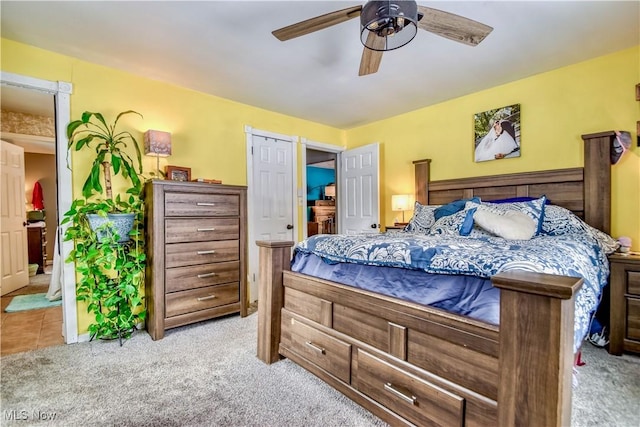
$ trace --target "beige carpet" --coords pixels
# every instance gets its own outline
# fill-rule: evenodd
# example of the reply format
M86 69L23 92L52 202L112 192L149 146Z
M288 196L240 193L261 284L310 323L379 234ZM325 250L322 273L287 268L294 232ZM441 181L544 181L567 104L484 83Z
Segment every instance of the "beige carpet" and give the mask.
M269 366L256 359L257 314L243 319L233 316L168 331L164 339L153 342L145 331L137 333L121 347L115 342L100 341L55 347L1 357L1 385L2 425L100 426L384 426L381 421L287 359ZM580 385L574 394L573 426L636 426L640 415L640 358L633 356L614 357L586 343L583 358L588 364L580 369ZM26 419L18 421L9 419L10 414L23 414ZM37 414L50 417L50 421L44 424L36 419Z

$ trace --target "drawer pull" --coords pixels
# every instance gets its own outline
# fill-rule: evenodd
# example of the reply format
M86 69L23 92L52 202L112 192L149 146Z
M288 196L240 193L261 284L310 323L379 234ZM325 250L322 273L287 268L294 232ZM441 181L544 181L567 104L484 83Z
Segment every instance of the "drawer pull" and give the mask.
M326 352L324 348L317 345L312 342L308 341L304 343L314 350L324 355Z
M203 202L197 202L197 206L215 206L215 203Z
M206 250L202 251L197 251L197 254L200 255L206 255L213 254L217 251L213 250Z
M387 383L384 385L384 389L389 392L400 398L410 404L415 405L417 404L417 397L412 395L411 393L405 390L401 390L397 388L391 383Z
M214 272L209 272L211 273L198 274L197 277L200 278L206 278L215 276L217 274Z
M211 295L203 297L199 297L198 296L197 301L203 301L213 299L217 298L216 297L216 295Z
M213 231L217 230L213 227L209 228L198 228L197 231L199 232L204 232Z

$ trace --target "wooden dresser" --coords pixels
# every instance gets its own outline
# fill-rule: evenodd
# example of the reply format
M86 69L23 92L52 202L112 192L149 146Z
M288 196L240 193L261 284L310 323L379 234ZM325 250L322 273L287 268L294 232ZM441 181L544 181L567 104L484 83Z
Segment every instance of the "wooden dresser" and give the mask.
M640 353L640 255L627 255L613 254L609 258L611 264L610 287L610 333L609 354L620 355L624 351Z
M237 312L243 317L247 315L248 297L246 287L246 261L247 257L246 234L246 187L203 183L153 180L145 183L145 229L147 249L146 287L145 292L148 312L147 329L153 340L164 338L164 330Z

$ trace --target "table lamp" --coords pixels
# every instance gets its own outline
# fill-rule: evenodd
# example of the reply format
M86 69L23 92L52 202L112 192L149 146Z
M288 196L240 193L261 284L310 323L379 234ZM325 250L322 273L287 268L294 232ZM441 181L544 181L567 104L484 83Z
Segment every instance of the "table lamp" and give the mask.
M144 133L144 143L145 155L154 156L156 157L156 172L159 178L163 175L160 171L159 164L159 157L167 157L171 155L171 134L168 132L153 130L149 130Z
M404 211L411 210L414 203L413 196L409 194L402 194L398 195L392 195L392 199L391 201L392 207L392 211L402 211L402 223L395 223L395 225L402 225L406 224L404 215Z

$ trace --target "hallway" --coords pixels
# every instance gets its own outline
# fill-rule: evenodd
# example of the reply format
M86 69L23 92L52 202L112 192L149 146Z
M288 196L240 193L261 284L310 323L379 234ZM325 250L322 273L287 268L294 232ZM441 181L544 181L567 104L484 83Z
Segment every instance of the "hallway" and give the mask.
M29 285L1 297L0 302L1 309L0 344L0 356L64 344L64 339L62 335L62 306L48 308L7 313L4 311L14 296L38 293L47 293L51 274L39 274L30 278Z

